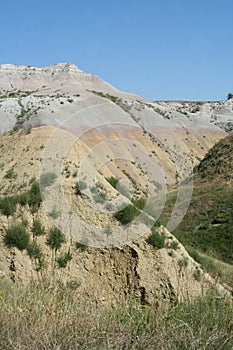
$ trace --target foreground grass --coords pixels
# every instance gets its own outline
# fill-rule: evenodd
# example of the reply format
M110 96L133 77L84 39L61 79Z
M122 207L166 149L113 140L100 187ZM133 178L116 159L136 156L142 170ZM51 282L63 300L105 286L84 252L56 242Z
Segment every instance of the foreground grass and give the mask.
M212 296L196 300L191 303L173 304L168 307L164 306L156 309L142 306L132 301L121 303L114 307L97 306L89 301L81 299L75 289L65 286L59 283L52 285L45 282L24 287L12 283L4 279L0 279L0 348L5 350L12 349L115 349L212 349L233 349L233 307L231 302L222 300Z

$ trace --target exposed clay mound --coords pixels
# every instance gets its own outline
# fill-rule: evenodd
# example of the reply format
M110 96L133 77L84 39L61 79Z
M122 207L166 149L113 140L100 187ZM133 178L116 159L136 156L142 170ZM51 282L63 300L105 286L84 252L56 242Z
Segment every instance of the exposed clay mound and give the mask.
M59 279L77 289L78 296L85 295L98 303L103 302L108 304L131 297L139 299L143 304L157 304L164 301L185 300L204 295L214 288L221 295L228 295L227 291L207 274L200 267L188 254L182 245L165 228L160 227L157 232L166 238L164 248L159 249L148 244L145 237L133 243L120 247L104 249L87 248L81 251L70 242L63 246L63 251L69 250L73 258L66 269L59 269L55 263L51 264L52 254L46 245L44 239L39 240L45 254L45 262L46 268L40 272L35 272L35 265L25 252L21 252L16 248L9 249L5 247L1 240L1 253L0 266L1 274L9 277L14 281L27 283L32 279L38 280L43 277Z

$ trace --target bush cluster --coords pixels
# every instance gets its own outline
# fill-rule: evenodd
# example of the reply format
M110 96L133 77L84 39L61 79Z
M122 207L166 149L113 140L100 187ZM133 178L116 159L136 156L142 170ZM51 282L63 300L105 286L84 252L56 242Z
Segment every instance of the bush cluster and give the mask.
M118 182L118 179L114 178L116 177L110 176L112 177L106 178L106 182L107 180L111 185L113 188L114 186L115 190Z
M157 249L161 249L165 247L165 236L160 234L155 230L154 229L147 239L146 242L154 247L159 248Z
M50 229L47 241L47 243L50 247L56 251L58 250L65 241L65 237L63 233L56 227Z
M129 205L115 213L114 216L120 223L124 225L128 224L134 220L140 213L140 210L137 208L132 204Z
M29 190L19 195L9 196L4 197L0 198L0 210L3 215L10 216L14 214L15 213L17 204L24 206L28 204L30 208L32 213L33 213L37 212L41 204L42 200L39 183L34 181L33 181Z
M25 227L21 224L18 225L13 225L8 228L6 232L5 239L5 244L9 246L17 247L19 250L23 250L27 248L30 240L29 234L26 231Z
M62 254L56 259L57 265L58 263L59 268L65 268L67 266L68 262L72 260L72 256L70 252L69 251L67 252Z

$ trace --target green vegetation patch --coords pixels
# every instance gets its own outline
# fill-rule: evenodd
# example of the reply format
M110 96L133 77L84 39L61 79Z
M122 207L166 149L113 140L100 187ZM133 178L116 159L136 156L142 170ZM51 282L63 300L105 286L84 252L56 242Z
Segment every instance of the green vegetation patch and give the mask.
M16 196L10 196L12 197L6 196L8 197L4 197L0 198L0 210L2 214L6 216L10 216L14 214L16 210L16 206L18 202L18 197Z
M32 242L28 244L27 248L27 252L30 258L36 259L40 260L41 259L43 254L42 253L41 247L39 245L36 241L32 241Z
M29 190L19 195L10 196L2 197L0 199L0 210L3 215L9 216L14 214L15 213L17 204L24 206L28 204L32 213L33 213L37 212L42 202L42 199L40 191L39 183L34 181L33 181Z
M32 232L34 236L40 236L45 234L46 233L45 229L42 224L40 220L36 219L34 219L32 228Z
M177 239L191 252L198 251L202 254L193 258L201 263L211 274L219 275L220 273L210 260L208 261L201 256L206 254L210 257L229 264L233 264L233 188L232 184L233 176L233 134L221 140L209 151L199 165L195 168L194 177L194 186L192 198L187 212L181 223L173 232ZM164 209L160 219L164 226L169 218L177 197L177 190L170 192Z
M70 252L68 250L68 252L61 254L56 260L57 263L59 268L65 268L67 266L68 262L72 260L72 256Z
M4 240L6 245L10 247L12 247L10 246L16 247L20 250L23 250L27 248L30 240L29 234L26 231L25 227L22 225L11 225L6 231L5 239Z
M10 168L6 173L4 177L7 179L15 179L17 176L17 174L15 173L13 168Z
M140 210L137 208L132 204L129 205L115 213L114 216L120 223L124 225L128 224L134 220L140 213Z
M161 249L165 247L165 236L160 234L155 230L157 229L152 229L152 232L147 239L146 242L156 248Z
M47 241L47 243L50 247L56 251L60 248L65 241L66 241L65 238L64 234L56 227L50 229Z
M112 176L108 178L106 178L106 182L107 180L111 185L113 187L116 189L117 183L120 181L118 179Z

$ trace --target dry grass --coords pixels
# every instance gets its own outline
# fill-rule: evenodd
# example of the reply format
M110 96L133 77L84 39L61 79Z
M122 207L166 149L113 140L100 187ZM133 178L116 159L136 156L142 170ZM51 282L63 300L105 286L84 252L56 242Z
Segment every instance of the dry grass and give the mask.
M197 250L190 248L188 248L188 253L199 263L200 263L203 269L207 270L210 275L212 275L215 279L221 281L219 282L228 288L226 289L232 290L233 292L233 266L232 264L228 264L210 256L206 254L198 252Z
M130 300L124 303L119 303L116 307L97 306L79 297L76 290L65 286L58 282L54 284L43 282L24 287L13 283L5 279L0 279L0 349L8 350L35 349L41 350L46 349L131 349L204 349L233 349L233 308L231 302L218 299L212 295L204 299L198 299L194 302L185 304L173 304L168 307L163 306L156 309L139 305L134 301Z

